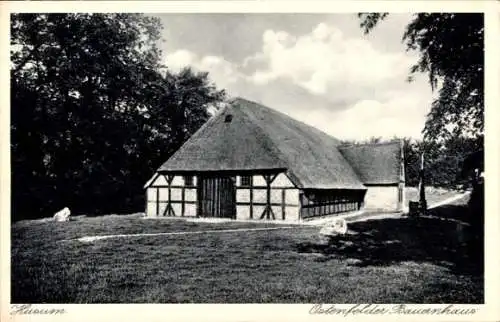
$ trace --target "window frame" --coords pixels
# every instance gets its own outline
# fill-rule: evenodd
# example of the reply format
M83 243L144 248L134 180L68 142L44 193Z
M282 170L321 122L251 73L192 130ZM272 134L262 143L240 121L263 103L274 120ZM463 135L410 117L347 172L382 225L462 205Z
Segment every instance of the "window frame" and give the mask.
M184 184L187 187L194 187L194 176L192 175L185 175L183 176Z
M240 185L243 187L252 187L253 185L253 176L251 175L241 175L240 178ZM248 182L247 183L244 181L248 180Z

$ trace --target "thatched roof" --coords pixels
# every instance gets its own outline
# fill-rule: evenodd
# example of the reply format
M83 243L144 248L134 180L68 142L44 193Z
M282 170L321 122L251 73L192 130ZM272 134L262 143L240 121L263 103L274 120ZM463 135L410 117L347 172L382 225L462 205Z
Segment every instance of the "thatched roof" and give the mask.
M339 150L348 161L357 173L364 184L393 184L398 183L400 179L401 162L401 150L402 146L400 141L394 141L390 142L384 143L365 144L345 146L339 146Z
M279 152L271 139L258 124L248 117L239 104L233 104L225 107L210 119L181 146L179 150L159 168L159 172L188 171L212 171L235 170L276 169L285 169L289 166L279 158ZM231 122L225 122L226 115L232 115Z
M179 150L158 169L159 172L192 172L262 170L283 169L298 188L323 189L366 189L361 178L338 149L339 141L323 132L276 111L256 103L238 97L216 114L189 139ZM230 114L231 121L227 121Z

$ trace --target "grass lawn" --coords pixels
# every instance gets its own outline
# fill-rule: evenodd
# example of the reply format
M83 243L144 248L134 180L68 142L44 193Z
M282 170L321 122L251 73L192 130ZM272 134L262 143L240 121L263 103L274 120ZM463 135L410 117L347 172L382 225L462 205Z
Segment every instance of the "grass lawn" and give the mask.
M191 231L222 229L264 227L267 224L235 222L225 223L196 223L179 220L145 220L136 215L123 216L81 217L74 221L63 223L44 221L23 221L12 224L12 258L12 303L274 303L483 303L483 277L481 252L460 243L454 223L432 219L393 219L373 220L351 224L349 228L357 234L324 243L318 236L319 227L297 226L291 229L122 238L100 240L89 243L74 241L60 241L90 235Z

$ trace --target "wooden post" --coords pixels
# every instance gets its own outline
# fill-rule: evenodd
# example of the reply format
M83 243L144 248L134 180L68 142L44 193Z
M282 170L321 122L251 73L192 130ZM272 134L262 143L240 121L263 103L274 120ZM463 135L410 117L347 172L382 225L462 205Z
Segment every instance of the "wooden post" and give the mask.
M422 152L421 159L420 173L419 192L419 203L420 209L422 214L425 214L427 208L427 204L425 196L425 183L424 162L424 152Z
M200 217L202 212L202 188L201 184L202 180L201 179L201 175L198 175L196 178L196 188L197 186L196 193L196 217Z
M168 201L165 209L163 213L163 216L175 216L175 213L172 207L171 200L171 184L173 180L174 176L172 175L167 175L166 178L168 186Z
M266 182L266 205L264 210L260 218L262 220L265 216L266 218L267 219L276 219L273 211L271 205L271 184L277 176L279 174L275 174L272 178L271 175L263 175L264 178Z
M268 174L266 177L266 202L267 214L266 218L269 219L270 219L271 215L271 195L270 182L270 178Z
M299 192L299 219L302 220L303 218L304 208L303 193L300 189Z
M403 211L405 207L405 190L404 192L405 186L405 172L404 157L405 159L404 152L404 142L402 139L400 142L400 175L398 187L398 205L397 207L399 211Z
M260 217L260 219L264 219L265 216L267 220L269 218L268 209L269 197L268 190L268 177L267 175L263 175L264 179L266 182L266 205L263 212L262 213Z
M185 213L185 184L182 188L181 193L181 216L184 217Z
M250 197L249 195L250 201L250 219L253 219L253 193L254 187L253 180L253 176L251 176L250 185L250 192L249 190Z
M148 215L148 207L149 203L148 205L149 200L148 195L148 188L146 188L145 193L145 209L144 207L145 217L149 216Z
M161 188L156 188L156 211L155 211L157 216L159 216L159 189Z
M232 184L232 191L231 200L233 216L233 219L237 219L237 195L236 182L236 178L234 178L234 180Z
M282 211L282 220L285 220L286 213L286 209L285 205L286 201L286 191L285 189L281 189L282 191L282 201L281 205Z

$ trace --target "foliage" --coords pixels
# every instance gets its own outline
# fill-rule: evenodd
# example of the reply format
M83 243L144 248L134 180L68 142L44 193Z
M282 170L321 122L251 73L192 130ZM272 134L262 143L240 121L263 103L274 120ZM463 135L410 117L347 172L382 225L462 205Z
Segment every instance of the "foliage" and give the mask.
M138 210L144 207L142 185L171 153L209 117L207 107L215 105L224 98L224 92L218 90L209 82L208 75L187 69L178 74L169 73L160 63L161 53L156 44L160 37L161 26L158 19L136 14L13 14L11 22L11 141L12 169L12 219L47 215L65 206L77 212L88 211L95 213Z
M429 74L429 83L435 90L442 81L438 97L433 103L425 125L424 132L426 140L434 140L440 137L446 140L453 136L469 136L476 137L481 136L484 130L484 25L483 14L477 13L420 13L414 15L413 19L406 28L403 38L408 50L416 50L421 54L417 63L411 68L409 81L414 73L421 72ZM376 25L380 21L387 17L387 13L360 13L361 25L365 33L369 33Z
M385 19L388 15L388 13L359 13L358 16L361 19L360 26L363 30L365 34L367 34L381 21Z

